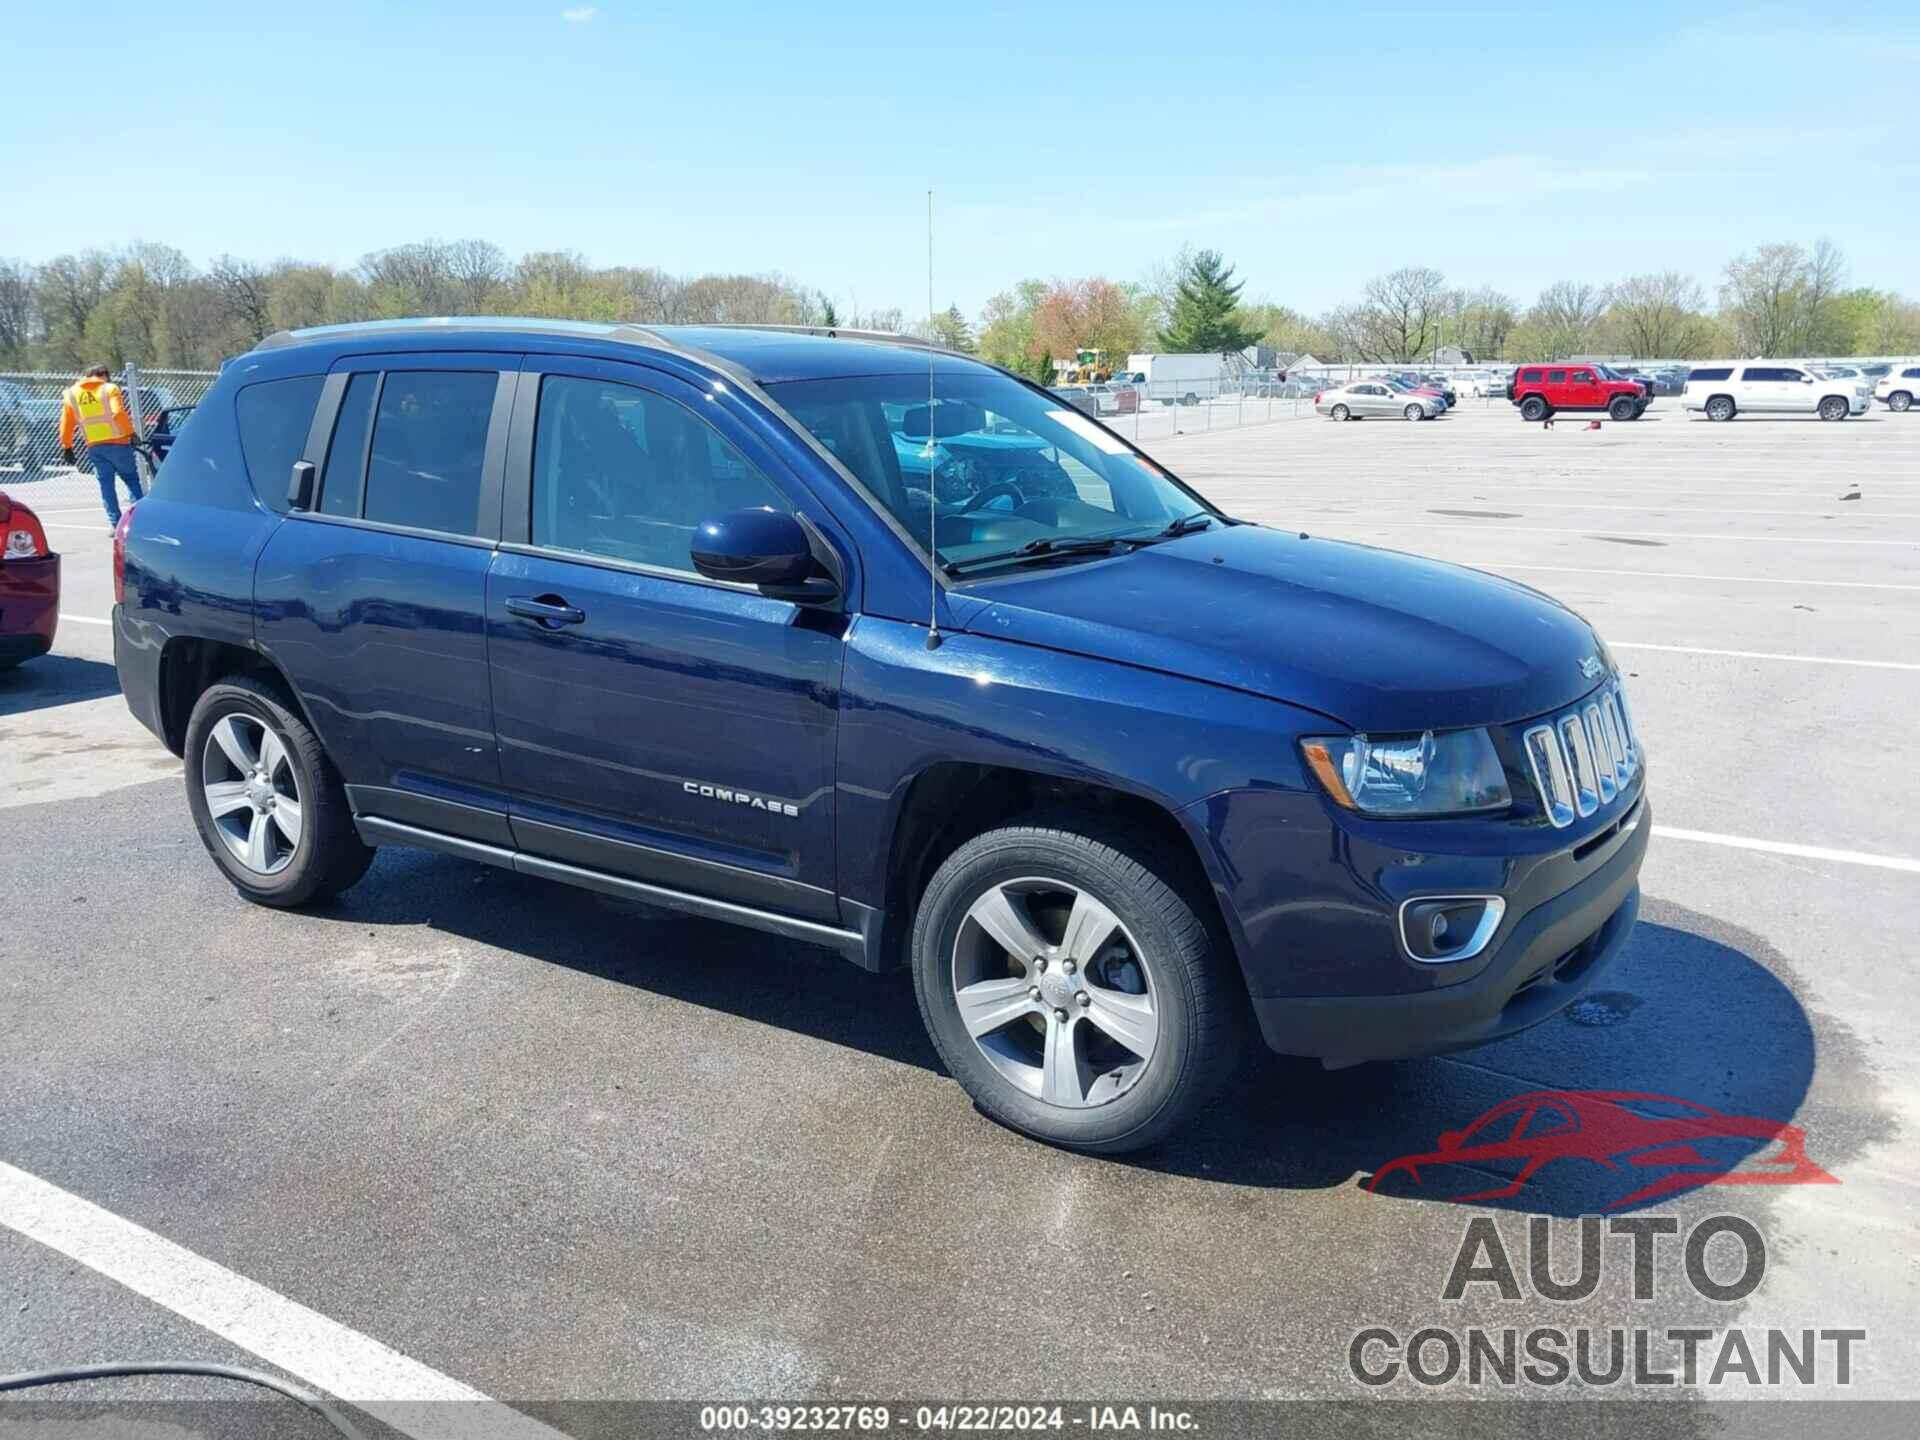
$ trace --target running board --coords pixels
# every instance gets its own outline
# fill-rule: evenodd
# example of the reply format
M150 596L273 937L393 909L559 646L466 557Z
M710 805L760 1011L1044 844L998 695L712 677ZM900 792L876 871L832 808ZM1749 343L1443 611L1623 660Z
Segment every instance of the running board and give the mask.
M856 932L709 897L705 897L371 816L355 817L358 832L370 844L394 844L426 849L694 916L739 925L830 949L868 969L865 938Z

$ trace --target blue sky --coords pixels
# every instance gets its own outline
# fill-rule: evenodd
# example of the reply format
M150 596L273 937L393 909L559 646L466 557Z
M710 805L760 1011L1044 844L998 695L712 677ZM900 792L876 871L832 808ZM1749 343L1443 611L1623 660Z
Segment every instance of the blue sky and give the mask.
M598 263L782 273L864 307L925 308L925 190L937 191L937 301L974 309L1022 275L1136 277L1184 244L1223 249L1257 296L1315 311L1352 296L1370 275L1412 262L1528 299L1544 283L1679 267L1711 286L1728 256L1762 241L1833 239L1849 257L1853 282L1919 293L1920 151L1914 147L1920 11L1911 0L1838 6L1478 5L1143 5L598 3L518 0L219 4L174 0L105 25L128 48L93 71L63 25L71 6L25 5L5 21L8 81L0 125L0 256L41 259L68 249L163 240L202 262L219 253L351 262L366 251L412 239L484 236L510 250L573 248Z

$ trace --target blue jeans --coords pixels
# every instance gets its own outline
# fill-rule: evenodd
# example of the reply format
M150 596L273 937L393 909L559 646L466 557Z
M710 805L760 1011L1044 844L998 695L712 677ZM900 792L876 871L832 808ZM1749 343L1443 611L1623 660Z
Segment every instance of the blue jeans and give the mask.
M109 521L117 526L121 515L115 480L116 476L125 483L134 501L144 498L134 451L129 443L89 446L89 459L94 469Z

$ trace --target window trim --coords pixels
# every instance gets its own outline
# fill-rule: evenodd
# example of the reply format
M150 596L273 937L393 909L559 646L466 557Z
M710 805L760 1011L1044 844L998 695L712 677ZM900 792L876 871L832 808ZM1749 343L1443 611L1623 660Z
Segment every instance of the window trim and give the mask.
M680 406L733 447L781 495L796 516L816 531L838 552L846 579L835 607L852 613L857 607L860 572L857 549L823 503L736 418L722 410L709 416L687 402L702 393L692 379L635 361L553 352L522 356L505 449L498 549L502 552L632 574L726 592L751 595L790 609L800 609L796 602L775 600L753 583L712 579L697 572L539 544L532 541L533 459L540 393L546 378L555 377L624 385ZM715 379L731 389L736 381Z
M316 509L285 511L287 517L369 529L391 534L491 547L499 542L504 469L515 396L524 355L506 353L449 351L356 354L337 358L330 367L301 458L316 465L316 474L324 484L327 455L352 375L373 372L379 374L360 469L359 512L354 516L327 515ZM386 375L395 372L492 372L497 380L484 441L475 533L469 535L365 519L366 475Z

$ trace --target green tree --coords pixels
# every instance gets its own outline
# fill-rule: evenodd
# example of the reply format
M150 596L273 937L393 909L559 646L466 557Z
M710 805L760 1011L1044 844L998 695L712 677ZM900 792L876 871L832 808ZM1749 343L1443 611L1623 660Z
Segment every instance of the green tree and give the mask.
M934 316L931 323L932 337L934 342L949 349L971 354L977 347L970 326L957 304L952 304L949 309Z
M821 325L826 328L837 328L839 324L837 311L832 300L822 295L821 300L822 310Z
M1162 348L1178 353L1221 354L1240 350L1260 340L1260 327L1250 324L1239 308L1239 295L1245 283L1233 281L1234 270L1217 251L1203 250L1192 256L1177 286L1170 317L1159 338Z

